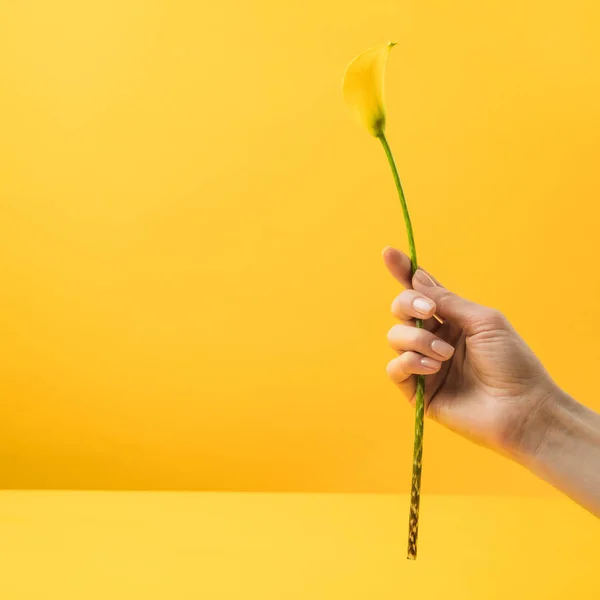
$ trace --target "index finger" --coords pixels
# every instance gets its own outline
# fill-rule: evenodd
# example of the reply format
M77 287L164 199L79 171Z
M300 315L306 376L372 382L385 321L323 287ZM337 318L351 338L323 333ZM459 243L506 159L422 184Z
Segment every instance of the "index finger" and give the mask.
M396 280L407 289L412 289L412 277L411 260L405 253L395 248L389 246L384 249L382 254L385 265ZM432 280L439 286L439 282L428 273ZM424 270L419 266L419 270Z

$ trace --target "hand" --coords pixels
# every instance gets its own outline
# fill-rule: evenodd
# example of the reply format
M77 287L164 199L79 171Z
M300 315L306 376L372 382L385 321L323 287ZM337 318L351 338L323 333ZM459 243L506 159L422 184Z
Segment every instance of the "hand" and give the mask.
M416 374L426 374L425 399L427 416L477 443L511 455L517 454L527 426L535 421L532 417L549 397L556 393L557 388L537 358L500 312L466 300L449 291L420 268L411 280L411 267L409 257L397 250L388 247L383 254L385 264L393 276L407 288L393 301L392 312L402 323L393 326L388 335L389 343L400 354L388 364L388 375L410 400L414 401ZM416 329L414 321L417 317L424 320L424 329Z

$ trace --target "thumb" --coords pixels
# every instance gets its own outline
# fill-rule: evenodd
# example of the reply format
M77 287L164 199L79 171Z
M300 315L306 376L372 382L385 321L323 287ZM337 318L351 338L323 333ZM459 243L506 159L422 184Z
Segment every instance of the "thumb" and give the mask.
M443 287L423 270L418 269L412 278L413 289L423 294L434 301L436 305L436 312L441 318L457 325L468 334L474 334L491 311L485 307L461 297Z

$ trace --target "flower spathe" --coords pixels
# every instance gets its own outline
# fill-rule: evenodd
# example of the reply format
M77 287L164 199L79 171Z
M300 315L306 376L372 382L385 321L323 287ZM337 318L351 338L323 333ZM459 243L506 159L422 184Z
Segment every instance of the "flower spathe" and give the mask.
M343 94L346 102L359 122L365 126L371 135L378 137L385 133L386 115L384 101L384 79L385 69L389 52L396 43L388 42L369 49L355 57L347 67L343 80Z

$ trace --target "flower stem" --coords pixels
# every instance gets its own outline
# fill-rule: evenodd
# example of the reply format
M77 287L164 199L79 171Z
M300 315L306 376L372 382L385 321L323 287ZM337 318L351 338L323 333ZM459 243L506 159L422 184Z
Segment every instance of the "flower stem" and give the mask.
M417 556L418 522L419 516L420 496L422 465L424 424L424 395L425 381L423 375L416 375L416 404L412 478L410 504L408 545L408 559L414 560ZM401 205L405 223L410 253L411 267L411 276L418 268L417 256L412 225L402 186L394 158L386 137L383 131L378 137L383 147L393 175ZM416 319L416 328L422 328L424 322L420 319Z

